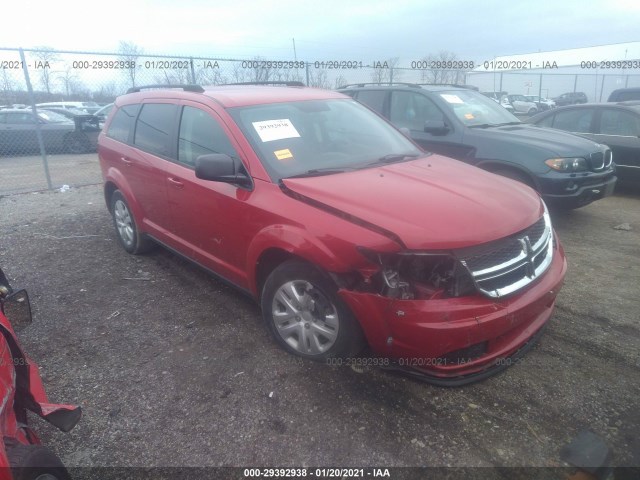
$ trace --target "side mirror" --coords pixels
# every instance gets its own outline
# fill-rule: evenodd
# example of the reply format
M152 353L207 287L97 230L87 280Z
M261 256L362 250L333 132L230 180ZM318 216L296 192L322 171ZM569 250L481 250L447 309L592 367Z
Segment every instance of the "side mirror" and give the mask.
M11 323L14 330L19 331L23 329L27 326L32 323L32 314L28 295L26 290L22 289L12 293L5 298L3 307L4 313Z
M406 127L402 127L398 129L405 137L410 138L411 138L411 134L410 130Z
M252 185L251 179L243 173L236 171L236 162L229 156L225 154L209 154L196 157L195 168L196 177L205 180L215 181L240 185L238 186L249 187Z
M448 126L446 125L444 121L427 120L425 121L424 130L426 133L430 133L436 135L442 135L446 134L449 130Z

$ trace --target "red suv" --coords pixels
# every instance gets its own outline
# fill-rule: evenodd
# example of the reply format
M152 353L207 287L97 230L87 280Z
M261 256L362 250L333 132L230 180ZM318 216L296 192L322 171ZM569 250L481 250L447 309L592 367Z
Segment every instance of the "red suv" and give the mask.
M457 385L479 379L501 370L528 349L550 317L566 271L566 260L543 202L534 190L513 181L439 155L426 154L389 123L352 99L339 93L299 86L232 86L206 87L189 85L168 88L139 87L118 98L99 139L99 156L105 182L104 193L122 247L134 255L158 242L253 296L261 305L264 318L276 341L288 352L316 360L354 356L368 345L381 363L439 384Z

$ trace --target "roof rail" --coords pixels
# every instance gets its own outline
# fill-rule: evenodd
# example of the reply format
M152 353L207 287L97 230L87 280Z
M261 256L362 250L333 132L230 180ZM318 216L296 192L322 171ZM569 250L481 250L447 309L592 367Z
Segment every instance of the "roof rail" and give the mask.
M442 83L420 83L416 85L423 86L447 86L460 88L464 88L479 91L478 87L472 85L464 84Z
M191 92L202 93L205 91L203 87L199 85L191 84L155 84L153 85L148 85L136 87L129 88L126 93L134 93L139 92L144 89L180 89Z
M349 84L338 87L340 89L344 88L357 87L362 87L370 85L379 86L393 86L398 85L410 87L415 88L420 88L419 84L403 82L367 82L363 83Z
M302 82L298 81L257 81L255 82L241 82L224 84L225 86L232 85L281 85L295 87L303 87L307 86Z

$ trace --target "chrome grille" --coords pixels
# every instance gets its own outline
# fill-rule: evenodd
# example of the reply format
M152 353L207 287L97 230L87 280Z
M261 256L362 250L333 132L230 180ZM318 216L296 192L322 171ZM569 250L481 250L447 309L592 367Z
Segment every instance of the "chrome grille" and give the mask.
M530 227L514 235L479 248L462 250L457 252L458 257L463 265L468 269L478 290L489 297L496 298L514 293L532 282L546 271L551 263L553 254L553 233L549 215L546 211L542 218Z

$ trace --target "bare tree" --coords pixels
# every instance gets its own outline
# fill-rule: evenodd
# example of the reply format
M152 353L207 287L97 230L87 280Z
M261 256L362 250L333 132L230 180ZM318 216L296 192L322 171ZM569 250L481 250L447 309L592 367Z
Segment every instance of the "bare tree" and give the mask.
M195 75L196 79L196 83L203 85L221 85L229 82L226 76L221 73L220 68L215 68L203 67L196 70Z
M143 53L143 49L139 46L133 43L134 42L121 41L118 50L119 53L118 60L131 67L122 70L126 76L127 80L131 87L135 87L137 71L136 65L139 58Z
M64 72L56 77L62 84L67 99L72 95L78 93L80 89L81 83L77 75L75 74L69 65Z
M331 87L331 83L327 76L327 71L324 69L315 69L310 71L309 75L309 79L308 86L313 87L319 88L330 89Z
M9 69L0 69L0 90L2 93L0 104L7 104L16 103L13 101L14 95L14 91L16 88L16 84L15 80L11 74Z
M372 83L382 84L383 83L390 83L399 79L401 72L394 69L399 62L399 57L394 57L383 61L375 62L371 74Z
M335 89L339 88L348 84L348 79L347 81L346 77L341 74L337 76L334 81L334 87Z
M38 73L40 82L44 90L49 94L51 94L52 79L50 67L52 63L59 59L58 55L55 50L50 47L44 46L37 47L33 53L37 60L35 63L35 69Z
M121 93L119 88L116 83L112 81L102 85L99 90L93 92L92 96L94 100L98 102L109 103L113 102L116 96Z
M422 60L428 64L434 63L443 67L441 68L426 70L422 70L421 77L422 82L435 84L458 83L460 78L464 78L464 71L458 68L445 68L450 65L453 67L456 63L457 57L455 53L448 51L441 51L437 54L426 55Z

